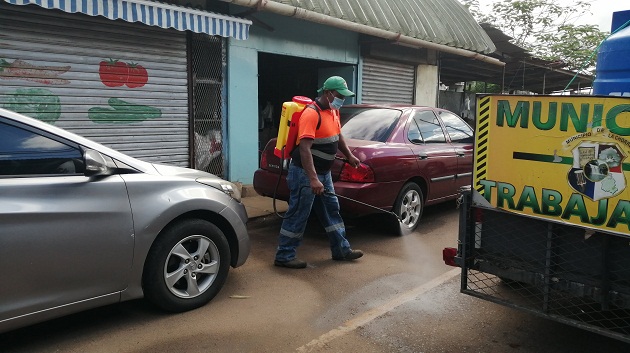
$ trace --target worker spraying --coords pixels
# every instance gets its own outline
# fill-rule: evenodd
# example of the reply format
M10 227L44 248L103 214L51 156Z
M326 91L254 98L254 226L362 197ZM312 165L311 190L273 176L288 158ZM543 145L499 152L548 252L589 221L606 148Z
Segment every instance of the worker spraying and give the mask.
M362 250L352 250L346 237L345 226L340 214L339 202L335 193L330 171L338 150L342 152L350 165L357 167L360 162L350 151L342 137L339 111L346 97L351 97L355 94L349 90L343 77L333 76L326 80L318 92L322 94L304 109L300 116L297 128L296 144L291 153L291 162L288 169L287 184L290 191L287 214L292 216L283 220L279 237L279 243L275 257L274 265L289 268L305 268L308 264L296 257L297 248L301 243L311 209L314 210L330 241L332 259L342 261L355 260L363 256Z

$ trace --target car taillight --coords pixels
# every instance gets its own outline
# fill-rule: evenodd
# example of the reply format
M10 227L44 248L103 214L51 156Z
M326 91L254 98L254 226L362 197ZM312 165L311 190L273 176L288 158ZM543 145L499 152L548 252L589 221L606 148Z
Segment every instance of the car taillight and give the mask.
M341 173L340 177L340 181L355 182L363 183L366 182L375 182L374 175L372 168L362 163L356 168L352 167L349 163L344 163Z
M262 169L268 169L268 159L267 154L264 150L261 156L260 164L260 168Z
M453 266L458 266L456 262L455 263L455 258L457 255L457 249L455 248L448 247L443 249L443 260L446 265Z

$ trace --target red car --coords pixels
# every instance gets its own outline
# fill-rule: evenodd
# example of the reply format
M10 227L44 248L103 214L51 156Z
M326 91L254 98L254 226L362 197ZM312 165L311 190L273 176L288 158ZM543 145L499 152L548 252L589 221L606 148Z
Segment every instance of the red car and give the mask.
M386 210L396 212L407 231L413 231L418 225L424 206L455 199L460 187L472 184L473 131L469 125L457 115L447 110L419 106L393 105L348 105L341 109L342 133L349 148L361 162L360 167L354 168L345 162L340 152L331 172L337 194ZM285 178L287 166L283 166L283 174L279 182L282 162L274 153L276 138L267 143L261 157L260 169L254 173L254 188L259 194L287 201L289 194ZM376 209L339 197L341 209L345 216L363 216L380 212Z

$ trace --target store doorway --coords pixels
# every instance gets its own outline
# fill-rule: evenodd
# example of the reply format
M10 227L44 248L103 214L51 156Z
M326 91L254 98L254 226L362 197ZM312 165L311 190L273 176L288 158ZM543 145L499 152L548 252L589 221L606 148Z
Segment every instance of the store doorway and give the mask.
M259 151L262 151L269 140L277 136L283 102L291 101L293 96L305 96L313 99L318 96L317 90L322 84L324 79L332 75L338 75L344 77L347 81L350 89L354 90L356 79L356 66L332 62L266 53L258 53L258 71L259 75L258 88L259 119L258 123L259 133ZM345 102L350 105L354 100Z

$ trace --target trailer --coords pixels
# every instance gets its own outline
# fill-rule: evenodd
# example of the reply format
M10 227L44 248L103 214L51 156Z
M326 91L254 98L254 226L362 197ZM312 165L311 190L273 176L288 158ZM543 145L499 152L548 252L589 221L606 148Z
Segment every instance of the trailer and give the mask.
M552 96L479 95L477 101L477 119L473 179L471 187L462 189L460 201L459 238L457 247L443 249L444 263L461 267L461 292L476 297L612 337L630 343L630 186L627 178L630 174L630 97L594 96Z

